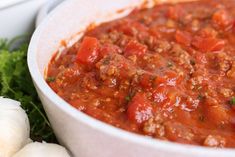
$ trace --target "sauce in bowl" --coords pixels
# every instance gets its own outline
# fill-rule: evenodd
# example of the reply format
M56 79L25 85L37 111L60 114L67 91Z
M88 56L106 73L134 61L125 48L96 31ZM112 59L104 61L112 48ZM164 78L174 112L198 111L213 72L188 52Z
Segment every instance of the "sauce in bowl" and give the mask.
M227 0L205 0L201 1L173 4L161 4L149 9L135 10L128 16L117 20L102 24L86 31L84 37L72 46L52 58L48 67L47 82L52 89L66 101L79 110L95 118L125 130L159 139L182 143L215 147L235 147L235 26L235 1Z

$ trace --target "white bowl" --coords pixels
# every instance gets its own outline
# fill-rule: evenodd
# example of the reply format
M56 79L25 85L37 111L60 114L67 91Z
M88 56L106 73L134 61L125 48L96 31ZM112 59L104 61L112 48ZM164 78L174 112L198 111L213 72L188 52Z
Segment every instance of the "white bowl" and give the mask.
M37 16L36 22L36 26L38 26L46 17L51 11L57 7L60 3L64 1L65 0L51 0L47 2L40 10Z
M122 17L126 15L135 7L140 5L144 0L91 0L70 0L64 2L49 15L37 29L33 36L29 47L28 56L28 65L37 90L56 135L61 144L67 147L72 153L74 157L151 157L221 157L235 157L235 150L229 149L217 149L194 146L184 145L153 139L127 132L94 119L72 107L61 98L53 92L44 80L44 72L53 54L60 48L61 48L60 43L62 39L74 42L82 35L82 33L87 26L92 23L98 23ZM127 9L123 12L116 12L121 9Z

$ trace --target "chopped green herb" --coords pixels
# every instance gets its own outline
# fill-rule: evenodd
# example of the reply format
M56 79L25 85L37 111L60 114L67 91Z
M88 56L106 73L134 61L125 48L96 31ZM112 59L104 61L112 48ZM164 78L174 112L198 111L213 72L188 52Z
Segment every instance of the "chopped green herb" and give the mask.
M108 65L110 62L111 57L110 59L110 57L106 57L105 59L104 57L103 63L104 65Z
M230 100L230 105L235 105L235 97L232 97Z
M197 90L201 90L202 88L202 86L199 86L198 85Z
M48 77L46 80L49 82L54 82L55 81L55 77Z
M202 115L199 116L199 121L204 122L205 121L205 117Z
M130 101L131 99L131 97L130 96L126 96L125 99L126 101Z
M190 64L193 65L195 65L196 64L194 60L190 60Z
M199 94L197 98L200 100L204 99L204 96L200 94Z
M41 103L39 99L34 86L31 79L27 64L27 56L28 42L18 45L13 45L5 40L0 40L0 95L9 98L14 99L21 102L22 106L25 110L28 115L30 123L31 129L30 133L33 140L39 141L56 142L56 139L54 135L48 120L47 119ZM11 48L14 47L14 49Z
M168 69L169 68L173 66L173 63L172 62L168 62L167 65Z
M155 75L151 76L150 77L150 81L152 81L156 80L157 76L153 76Z

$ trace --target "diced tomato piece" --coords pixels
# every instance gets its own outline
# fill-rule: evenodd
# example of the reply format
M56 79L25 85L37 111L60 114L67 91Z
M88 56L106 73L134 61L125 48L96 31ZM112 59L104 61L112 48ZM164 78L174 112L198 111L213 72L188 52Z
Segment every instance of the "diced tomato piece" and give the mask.
M134 55L141 56L145 54L147 50L147 47L146 46L142 44L137 41L133 40L129 41L125 48L124 53L126 56Z
M235 18L233 21L232 28L233 32L235 32Z
M127 114L129 119L139 124L140 124L147 120L153 116L153 108L150 102L146 97L145 94L141 93L137 93L132 99L129 103L128 105Z
M194 46L201 51L204 52L219 51L223 49L225 45L225 41L220 39L213 38L207 37L209 38L205 38L197 36L196 36L193 41L192 43L193 45Z
M233 31L235 31L235 20L233 20L233 24L232 25Z
M133 21L127 20L129 21L123 21L120 26L119 24L117 29L125 34L129 36L134 36L139 32L146 32L148 30L146 26L138 22L134 21Z
M175 38L177 42L186 46L189 46L191 43L192 38L190 34L188 32L177 30L175 34Z
M212 123L217 125L226 124L230 121L230 116L227 109L221 104L220 104L216 101L214 99L210 99L208 97L205 101L204 108L205 112L207 116L206 116Z
M232 20L230 16L226 10L222 9L217 11L213 14L213 15L212 19L214 23L215 23L223 29L227 27L228 25L232 24Z
M80 47L77 53L77 60L82 63L85 64L89 64L87 65L94 63L98 57L99 53L98 51L99 47L99 42L96 38L92 37L85 37L82 42Z
M152 86L152 82L153 76L147 74L143 74L140 78L140 83L142 87L148 88Z
M180 8L176 6L175 7L171 6L173 7L169 7L167 14L167 18L168 17L174 20L178 20L182 15L183 17L183 10Z
M159 39L160 39L162 35L161 35L160 31L156 29L156 26L153 26L149 28L148 33L153 36Z
M160 77L162 76L157 76L154 82L155 85L157 86L161 86L165 85L166 81L167 81L166 78Z

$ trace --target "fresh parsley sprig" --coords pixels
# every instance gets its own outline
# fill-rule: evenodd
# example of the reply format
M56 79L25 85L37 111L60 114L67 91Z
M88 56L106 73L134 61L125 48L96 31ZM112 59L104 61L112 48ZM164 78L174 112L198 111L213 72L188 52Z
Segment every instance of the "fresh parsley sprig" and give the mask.
M50 126L50 124L47 119L41 103L39 99L34 86L31 79L27 64L27 57L28 41L21 42L20 44L16 42L17 40L12 40L15 42L9 42L6 40L0 39L0 96L2 96L20 101L23 107L28 115L30 121L31 129L31 139L38 141L56 142L56 139ZM19 45L11 45L15 43Z

